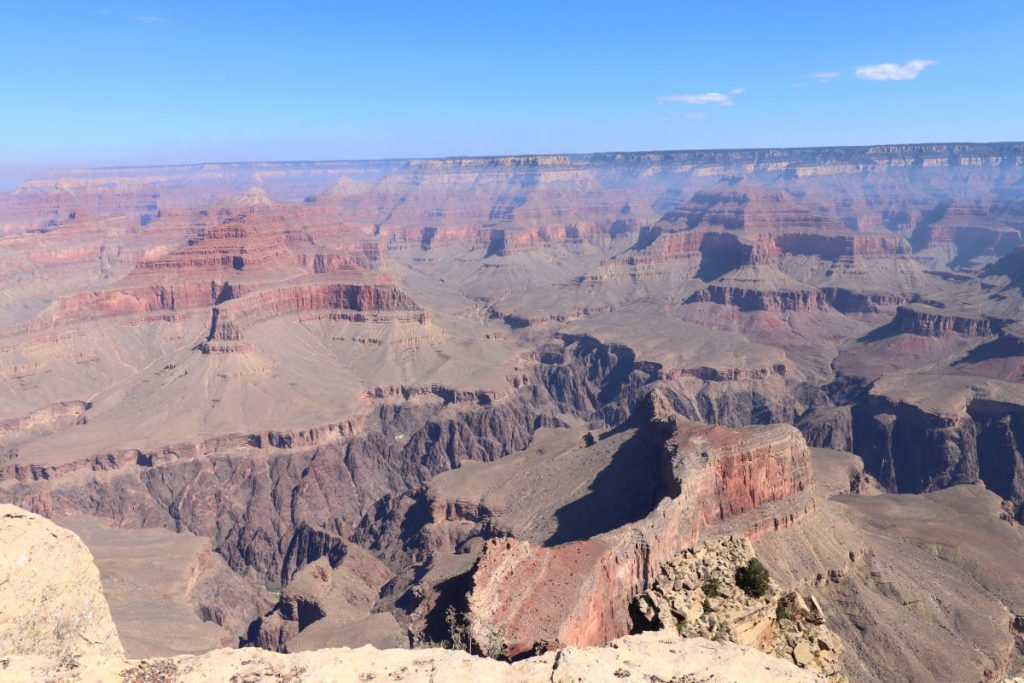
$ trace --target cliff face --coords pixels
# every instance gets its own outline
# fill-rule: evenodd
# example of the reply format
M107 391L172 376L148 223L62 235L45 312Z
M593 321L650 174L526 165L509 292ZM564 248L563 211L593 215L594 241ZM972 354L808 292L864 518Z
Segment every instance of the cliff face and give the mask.
M785 592L770 580L763 595L748 595L737 584L737 574L754 556L753 548L747 539L728 537L689 548L661 567L653 587L644 592L632 605L635 627L643 629L673 629L690 637L702 637L748 645L793 661L803 668L820 674L832 683L846 683L842 662L844 649L839 638L829 629L824 609L812 593Z
M644 410L651 411L655 429L665 430L662 467L667 496L645 519L591 539L542 548L512 539L490 540L472 574L473 587L468 606L474 617L474 635L485 643L487 632L503 632L512 655L542 649L600 644L629 632L632 622L627 608L631 600L649 586L658 567L682 549L696 542L701 530L714 521L723 520L801 491L811 482L812 472L808 450L800 434L792 427L754 427L735 430L685 423L665 412L658 397L652 396Z
M829 306L825 297L821 292L806 290L789 291L750 289L718 285L712 285L691 296L687 303L709 302L721 305L735 306L741 311L770 311L774 312L824 310Z
M339 540L330 550L300 566L290 577L278 601L268 613L253 621L246 635L246 644L283 652L365 644L361 641L370 633L369 643L381 648L406 646L408 642L404 632L392 615L384 613L371 614L383 586L394 578L394 573L378 559L359 546L344 543Z
M94 513L121 527L184 530L203 536L243 582L231 589L247 607L229 615L215 599L203 602L204 615L241 637L251 616L264 611L250 641L287 650L435 632L447 600L472 592L487 631L511 624L517 649L603 641L627 631L629 597L646 590L661 559L727 518L742 533L769 534L807 511L806 482L794 423L813 446L856 450L891 491L925 491L981 479L1016 512L1023 497L1019 382L1023 377L1021 247L1013 247L1022 229L1022 145L915 145L873 148L636 153L310 164L249 164L69 172L0 196L0 498L55 517ZM630 421L654 389L678 415L674 435ZM282 591L269 615L260 600L261 583ZM530 610L515 612L515 590L538 596ZM377 559L347 568L357 544Z
M3 658L3 680L15 682L65 681L73 678L84 683L117 680L191 681L251 678L299 681L361 681L392 676L406 681L472 681L477 680L518 681L616 680L628 674L646 677L687 675L698 672L734 679L753 667L765 681L815 681L816 677L779 660L750 649L698 639L684 640L672 633L654 633L622 639L610 648L565 651L510 664L449 650L378 650L374 647L329 649L288 656L257 650L218 650L200 655L130 661L124 658L98 579L98 573L82 543L73 534L37 516L12 506L0 506L0 577L0 610L6 630L0 634L0 654Z
M960 483L971 483L982 479L988 487L1009 501L1019 518L1024 497L1024 463L1020 447L1024 398L1016 385L990 381L980 384L949 376L942 378L921 378L907 390L892 382L878 382L865 401L854 406L852 412L853 450L864 458L866 468L889 490L895 492L924 492Z
M925 306L918 305L914 306L901 306L897 308L896 316L893 321L893 326L898 332L923 336L943 337L953 333L981 337L993 334L993 325L990 319L978 317L971 317L945 312Z
M403 415L384 432L338 440L339 432L327 432L327 439L306 444L297 436L275 434L271 440L253 434L234 443L220 442L199 449L170 447L166 453L127 452L121 456L76 463L57 471L25 472L15 467L9 475L31 481L53 479L53 485L32 486L27 482L4 493L49 516L87 512L135 526L157 525L185 529L214 539L220 552L236 570L254 569L272 582L281 581L281 568L293 538L302 523L343 534L352 528L379 497L419 485L436 472L446 470L467 459L491 459L528 445L534 429L554 421L534 404L528 392L491 406L471 408L462 413ZM108 472L82 482L66 475L83 469ZM408 430L408 439L400 445L386 432Z

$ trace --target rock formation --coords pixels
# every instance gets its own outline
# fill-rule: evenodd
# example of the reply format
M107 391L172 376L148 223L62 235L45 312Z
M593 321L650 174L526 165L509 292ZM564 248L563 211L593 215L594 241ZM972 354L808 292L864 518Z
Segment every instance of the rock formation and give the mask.
M746 539L727 538L688 549L661 567L656 584L637 599L634 610L641 628L674 629L684 636L736 642L789 658L800 667L815 672L830 681L843 682L848 679L840 672L843 649L839 638L827 628L825 612L813 595L805 597L796 592L783 594L773 587L761 596L749 596L737 584L737 572L753 558L753 549Z
M510 655L541 649L597 644L628 633L632 624L626 607L637 594L648 588L660 565L697 540L700 530L715 520L723 520L800 491L811 483L812 469L807 448L796 429L779 426L730 430L682 422L666 409L658 395L652 393L643 409L656 430L665 430L660 466L663 479L660 485L666 496L645 519L589 539L539 549L521 541L498 539L489 541L471 576L473 586L468 606L475 619L473 636L484 642L487 630L503 630Z
M1010 143L566 155L345 162L261 163L47 172L0 198L0 498L79 530L97 561L128 654L195 653L240 640L291 653L316 647L449 641L448 610L482 643L496 642L512 653L603 644L631 631L635 597L655 591L660 570L692 545L724 537L751 538L785 595L817 596L845 652L843 668L851 680L932 679L940 668L916 657L921 651L965 681L1015 672L1013 619L1024 611L1008 586L1019 573L994 571L962 525L999 545L1023 517L1024 245L1024 146ZM934 537L878 519L934 503L934 496L983 488L988 496L968 521L951 506L937 505ZM771 544L784 536L800 551L791 558ZM259 654L252 662L278 662L283 653ZM904 555L928 571L918 581ZM952 550L939 543L944 533L959 539ZM141 595L147 575L159 596ZM926 605L924 619L902 603Z
M234 678L304 681L362 681L388 677L409 681L451 680L538 681L616 680L631 676L667 679L701 673L722 681L741 681L754 668L762 681L814 681L819 679L781 661L748 648L696 639L687 641L665 633L627 637L606 648L572 649L510 664L446 650L378 650L373 647L328 649L285 656L260 650L215 650L204 655L125 660L89 553L73 534L16 506L0 506L0 540L3 546L0 591L3 632L0 636L0 675L8 682L151 680L178 682Z
M59 661L92 656L121 657L123 651L100 584L99 573L86 546L72 533L37 515L11 505L0 505L0 588L3 598L0 602L0 656L31 656Z

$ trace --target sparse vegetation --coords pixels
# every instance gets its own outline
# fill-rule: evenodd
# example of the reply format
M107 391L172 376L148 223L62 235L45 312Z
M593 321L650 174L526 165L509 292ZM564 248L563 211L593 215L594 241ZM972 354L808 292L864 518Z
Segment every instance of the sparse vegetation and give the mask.
M706 596L702 603L702 607L704 614L709 613L714 611L708 598Z
M450 645L450 649L463 650L472 653L472 643L467 634L469 623L468 615L457 612L454 606L449 606L445 613L445 622L448 628L449 638L446 642Z
M754 597L763 597L770 590L770 579L768 571L762 563L756 558L751 558L745 566L738 567L736 571L735 578L737 586L749 596Z
M487 640L484 649L484 654L488 657L494 659L508 659L508 653L506 639L506 627L504 625L497 629L489 629Z
M448 633L448 638L438 642L425 638L420 639L415 646L419 648L427 648L438 647L446 649L461 650L495 659L508 659L506 639L507 628L503 626L497 629L487 628L487 633L483 643L475 642L470 632L473 621L471 614L460 612L453 606L449 606L445 612L445 622Z
M703 592L709 597L720 597L721 582L717 577L713 577L703 585Z
M777 603L776 608L776 620L780 622L787 619L792 619L784 603L783 599L780 598Z

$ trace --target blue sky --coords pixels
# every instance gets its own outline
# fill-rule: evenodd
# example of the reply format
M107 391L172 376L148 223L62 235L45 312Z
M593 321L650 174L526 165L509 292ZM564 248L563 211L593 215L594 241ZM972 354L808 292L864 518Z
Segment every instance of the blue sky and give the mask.
M361 158L688 148L789 146L959 140L982 141L1024 139L1024 2L997 2L727 2L368 2L52 2L37 0L0 6L0 171L38 166L173 163L225 160Z

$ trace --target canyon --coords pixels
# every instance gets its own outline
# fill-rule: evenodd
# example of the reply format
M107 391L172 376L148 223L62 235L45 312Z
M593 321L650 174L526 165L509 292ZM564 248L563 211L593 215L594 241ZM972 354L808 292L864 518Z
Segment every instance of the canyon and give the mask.
M1000 143L209 165L53 171L0 196L0 499L76 533L90 552L83 582L101 584L115 633L103 667L172 666L183 681L203 675L204 662L315 671L346 661L394 661L415 669L416 647L455 670L546 676L577 659L605 662L707 648L709 658L769 655L790 680L1001 680L1024 672L1024 167L1024 143ZM770 602L725 601L689 581L700 548L760 557L774 581ZM458 634L475 654L490 653L513 665L431 648Z

